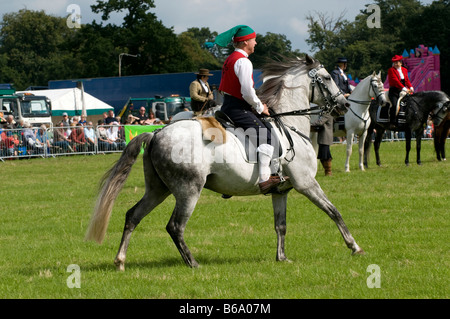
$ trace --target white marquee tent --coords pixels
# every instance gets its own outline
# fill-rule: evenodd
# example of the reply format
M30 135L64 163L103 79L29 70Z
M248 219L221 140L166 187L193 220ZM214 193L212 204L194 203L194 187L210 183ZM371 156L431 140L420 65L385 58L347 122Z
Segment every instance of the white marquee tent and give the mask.
M114 110L114 108L108 104L77 88L69 88L65 89L38 90L16 92L19 93L30 93L36 96L45 96L51 100L52 116L61 116L65 111L70 117L77 115L77 116L82 115L83 107L83 100L86 113L86 115L98 115L110 110Z

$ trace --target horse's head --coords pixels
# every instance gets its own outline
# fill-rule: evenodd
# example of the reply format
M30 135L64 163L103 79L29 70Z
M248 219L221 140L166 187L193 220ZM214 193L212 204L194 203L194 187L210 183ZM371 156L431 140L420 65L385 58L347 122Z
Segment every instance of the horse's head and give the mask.
M308 74L311 79L311 85L312 85L310 101L320 106L324 106L327 112L330 112L334 115L341 115L345 114L350 106L350 104L335 83L326 69L317 61L308 55L306 55L306 65L310 68Z
M387 102L384 88L384 85L381 79L381 71L377 74L376 75L375 70L371 76L371 80L370 85L371 89L370 92L373 92L373 96L371 93L371 97L375 98L377 100L378 104L382 106L382 107L386 106Z

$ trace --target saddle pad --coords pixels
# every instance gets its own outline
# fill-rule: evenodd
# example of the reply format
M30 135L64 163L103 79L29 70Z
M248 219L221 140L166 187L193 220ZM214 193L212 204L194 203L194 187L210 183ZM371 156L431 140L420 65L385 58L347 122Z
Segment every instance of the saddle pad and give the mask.
M378 106L377 115L377 122L382 123L389 123L389 107L384 107Z
M216 111L215 117L222 125L227 132L227 140L234 140L239 145L244 156L246 161L250 163L257 163L257 146L255 142L246 134L244 130L240 128L236 128L232 122L225 114L220 111ZM271 130L272 145L275 149L280 151L275 151L272 157L273 159L280 158L283 154L283 150L280 142L279 129L274 129L270 122L265 122L266 127Z
M345 131L345 117L343 116L339 116L336 120L335 118L334 127L338 129L335 130L344 131Z

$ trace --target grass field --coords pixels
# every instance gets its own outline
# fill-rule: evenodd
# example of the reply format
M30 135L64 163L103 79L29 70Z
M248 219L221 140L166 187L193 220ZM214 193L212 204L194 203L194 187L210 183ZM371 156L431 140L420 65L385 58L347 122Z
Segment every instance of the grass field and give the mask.
M256 299L363 298L449 298L450 259L449 254L450 217L448 207L450 191L448 162L436 162L431 140L423 143L422 152L423 165L419 167L413 162L408 168L404 164L404 142L383 143L381 147L382 167L375 166L373 152L369 169L364 172L358 171L356 145L351 161L351 173L344 173L345 145L333 145L333 177L324 178L321 166L317 178L328 196L342 214L347 225L360 246L367 252L365 256L351 256L332 220L300 194L291 192L288 199L286 253L291 263L275 262L276 242L270 196L235 197L224 201L218 194L205 190L187 227L185 238L200 266L197 270L186 267L165 229L174 205L174 198L170 197L142 221L133 234L124 273L116 272L113 262L120 242L126 211L143 196L142 158L138 159L122 192L117 199L105 241L102 245L83 240L90 217L99 179L118 158L118 154L9 161L0 164L1 175L0 298L150 298L154 299L185 298L227 299L232 298ZM369 265L378 265L380 288L368 288ZM66 269L73 264L80 266L80 288L68 288L74 273Z

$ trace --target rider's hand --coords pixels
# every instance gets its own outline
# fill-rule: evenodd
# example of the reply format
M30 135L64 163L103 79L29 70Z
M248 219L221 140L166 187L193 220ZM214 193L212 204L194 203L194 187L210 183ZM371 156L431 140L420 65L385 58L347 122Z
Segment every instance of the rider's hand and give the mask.
M261 114L263 114L269 116L270 116L269 110L267 106L268 105L264 103L264 105L263 103L264 109Z

